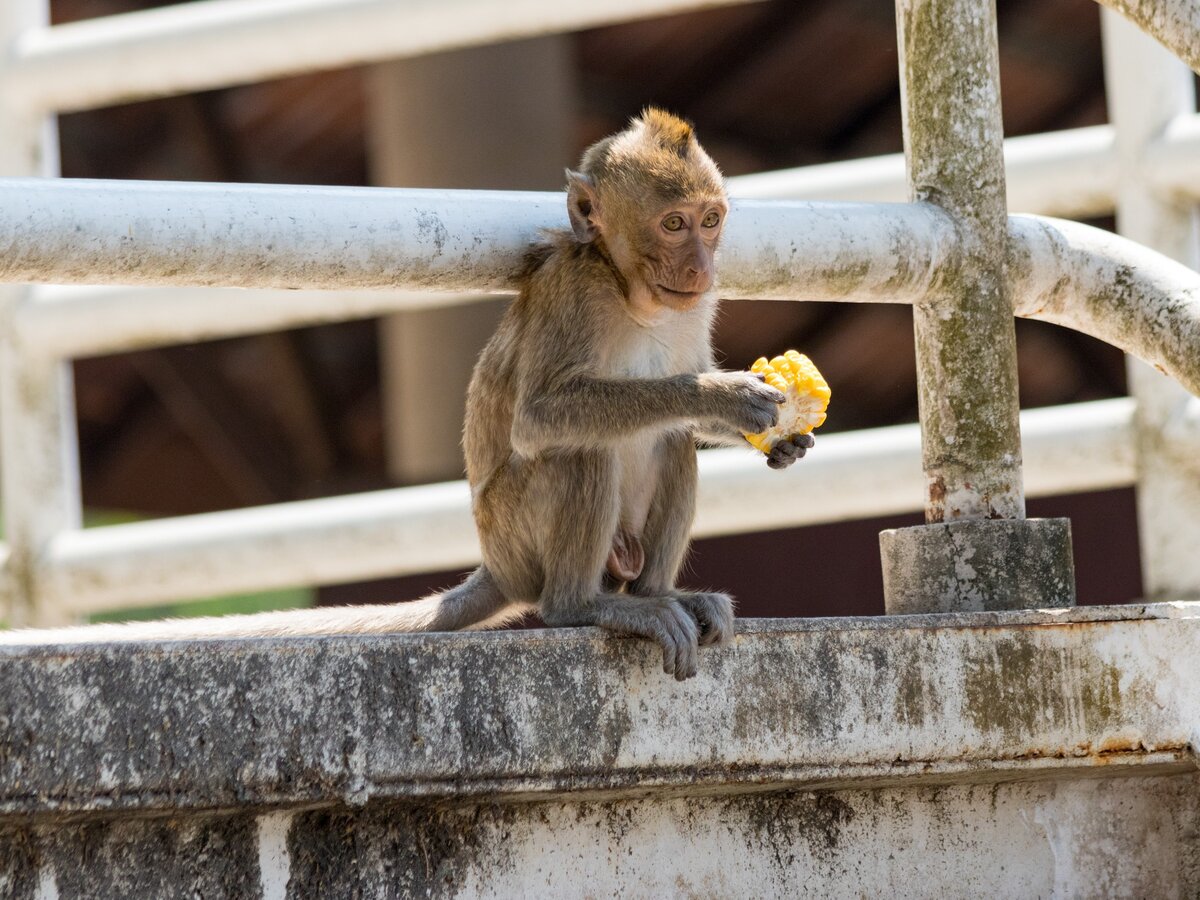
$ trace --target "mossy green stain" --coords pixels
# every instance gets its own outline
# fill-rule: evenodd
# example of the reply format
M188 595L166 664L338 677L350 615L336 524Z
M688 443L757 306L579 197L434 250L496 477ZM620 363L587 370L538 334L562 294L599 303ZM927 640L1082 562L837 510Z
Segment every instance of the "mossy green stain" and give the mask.
M1107 663L1090 661L1068 648L1047 645L1030 634L998 637L965 661L964 715L981 733L1000 734L1010 740L1019 740L1036 734L1047 726L1078 725L1090 737L1118 724L1123 702L1119 668Z

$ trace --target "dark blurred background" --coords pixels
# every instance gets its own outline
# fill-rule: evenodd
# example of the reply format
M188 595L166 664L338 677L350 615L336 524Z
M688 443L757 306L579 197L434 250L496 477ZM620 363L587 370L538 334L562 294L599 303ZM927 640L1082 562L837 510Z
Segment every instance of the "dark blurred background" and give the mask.
M582 149L652 102L688 117L728 175L902 151L893 5L887 0L774 0L409 61L340 70L60 117L63 176L316 184L555 189ZM495 300L445 313L414 314L77 361L76 377L84 499L89 508L147 517L216 510L460 477L455 437L465 373L443 380L441 368L467 371L472 361L461 340L450 340L470 315L479 342L496 318ZM725 305L715 341L726 367L743 367L757 356L796 346L819 363L835 392L825 433L917 421L910 313L895 305L740 302ZM701 541L695 545L687 582L733 591L744 615L878 614L883 612L877 537L880 528L921 522L915 515ZM998 0L1005 131L1010 137L1105 122L1098 6L1092 0ZM1081 603L1123 602L1141 593L1132 491L1031 500L1030 514L1072 517ZM1090 338L1051 326L1017 322L1022 408L1122 395L1126 383L1121 353ZM455 580L456 572L337 587L292 597L321 603L404 599ZM160 5L129 0L53 0L55 23Z

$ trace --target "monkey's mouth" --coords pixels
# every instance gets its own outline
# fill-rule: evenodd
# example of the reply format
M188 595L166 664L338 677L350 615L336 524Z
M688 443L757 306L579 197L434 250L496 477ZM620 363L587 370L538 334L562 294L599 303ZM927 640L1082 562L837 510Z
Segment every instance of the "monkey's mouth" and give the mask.
M695 305L703 294L703 291L677 291L658 283L654 289L664 304L672 308L685 310Z

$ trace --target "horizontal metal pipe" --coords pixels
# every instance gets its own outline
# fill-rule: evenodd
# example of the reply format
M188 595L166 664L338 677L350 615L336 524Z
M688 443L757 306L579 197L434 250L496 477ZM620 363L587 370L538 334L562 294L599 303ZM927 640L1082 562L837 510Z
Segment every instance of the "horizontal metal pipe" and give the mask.
M147 287L127 286L39 285L19 316L22 331L40 353L59 358L75 358L384 315L395 311L440 308L479 301L480 293L421 292L377 290L365 291L250 289L159 286Z
M66 281L359 290L512 292L525 250L541 230L563 225L563 195L546 193L244 186L25 179L0 179L0 281ZM736 200L722 251L720 292L728 298L839 300L911 303L928 298L954 270L957 243L953 225L944 214L927 204L841 204ZM1155 364L1200 394L1200 274L1105 231L1061 220L1010 216L1010 272L1017 314L1073 326ZM205 293L175 292L172 316L159 313L150 332L143 313L155 296L112 295L105 318L88 315L81 331L79 301L32 296L17 313L17 326L27 343L75 352L234 333L239 319ZM296 319L277 319L278 328L313 319L321 298L303 295ZM321 319L352 317L354 304L322 313ZM285 305L272 298L264 318L275 319Z
M53 179L0 179L0 281L361 290L392 289L505 291L511 289L525 250L539 229L566 221L562 195L512 192L414 190Z
M334 583L390 575L466 567L479 560L466 483L458 482L68 532L55 538L44 561L48 600L79 615L122 606L155 604L173 599L306 584ZM804 462L785 473L770 471L756 453L734 449L706 451L700 454L700 495L694 532L697 537L761 531L918 510L923 502L919 434L915 424L826 436ZM1062 494L1129 485L1134 479L1131 400L1119 399L1026 412L1022 416L1027 485L1030 495Z
M396 297L348 301L348 291L512 292L524 253L541 230L566 226L564 194L548 193L210 185L173 183L0 179L0 281L341 290L320 318L352 317L356 311L406 307L414 298ZM930 207L906 204L824 204L736 200L722 247L720 290L724 297L911 302L925 295L954 254L955 236L947 217ZM85 343L112 349L123 341L164 343L238 331L244 319L276 319L277 328L314 320L321 300L314 296L298 296L293 318L286 300L262 294L239 296L240 314L202 291L130 295L51 292L35 296L20 313L21 327L31 343L79 351ZM89 316L85 331L72 321L93 297L104 300L105 317ZM170 300L171 312L148 313L148 307Z
M203 288L46 285L39 288L25 325L37 330L36 343L52 356L72 357L377 315L404 309L439 307L477 299L478 293L241 289L224 296ZM1047 215L1086 216L1111 213L1116 179L1112 129L1107 125L1008 140L1005 144L1010 208ZM731 189L741 197L861 202L890 202L903 199L907 191L902 154L732 178ZM1186 199L1200 199L1200 115L1181 116L1151 151L1146 161L1147 174L1161 191Z
M1200 273L1130 240L1080 223L1033 216L1014 216L1009 219L1008 271L1016 315L1066 326L1101 339L1157 367L1200 397Z
M1008 209L1021 212L1080 218L1111 214L1115 200L1117 173L1113 129L1109 126L1090 127L1007 139L1004 143ZM730 191L734 196L763 199L794 199L816 201L879 202L901 202L909 199L904 154L894 154L734 177L729 180Z
M61 533L53 540L44 557L43 601L77 614L198 596L217 596L242 591L346 582L388 575L466 567L478 561L479 549L469 507L469 491L465 482L454 482L96 528Z
M280 0L204 0L29 30L12 47L3 79L8 103L30 112L64 112L271 79L294 74L386 60L744 2L749 0L575 0L569 3L536 0Z

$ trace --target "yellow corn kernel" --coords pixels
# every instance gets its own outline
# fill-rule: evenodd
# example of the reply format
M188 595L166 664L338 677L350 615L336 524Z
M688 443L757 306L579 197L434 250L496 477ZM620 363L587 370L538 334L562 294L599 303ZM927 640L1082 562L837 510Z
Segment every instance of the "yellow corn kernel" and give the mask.
M764 376L766 383L784 393L787 399L781 410L777 425L762 433L744 435L747 441L762 453L769 454L774 445L783 439L800 434L807 434L824 423L831 393L828 383L808 357L794 350L790 350L771 359L760 357L751 366L751 371Z

